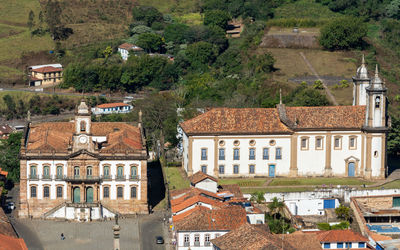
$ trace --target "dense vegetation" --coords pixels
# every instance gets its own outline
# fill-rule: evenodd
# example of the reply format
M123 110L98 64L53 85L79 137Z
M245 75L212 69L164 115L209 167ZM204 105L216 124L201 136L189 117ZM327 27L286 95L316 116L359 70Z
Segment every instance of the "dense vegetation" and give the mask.
M7 179L18 183L20 174L19 167L19 157L18 159L20 147L21 145L22 133L14 133L9 135L9 139L1 140L0 147L0 153L2 157L0 157L0 165L2 169L8 172Z

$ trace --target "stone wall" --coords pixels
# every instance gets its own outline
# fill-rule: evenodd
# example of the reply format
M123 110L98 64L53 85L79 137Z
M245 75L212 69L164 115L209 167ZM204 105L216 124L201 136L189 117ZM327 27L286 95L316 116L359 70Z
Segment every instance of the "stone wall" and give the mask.
M389 209L393 207L393 197L391 196L387 196L389 197L368 197L354 198L357 200L358 204L365 208L370 209L375 209L379 210L384 209Z

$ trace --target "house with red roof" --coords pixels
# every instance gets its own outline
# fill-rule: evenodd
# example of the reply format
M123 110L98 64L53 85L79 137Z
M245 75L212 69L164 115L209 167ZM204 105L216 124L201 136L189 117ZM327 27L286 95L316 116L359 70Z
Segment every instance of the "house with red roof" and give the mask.
M351 249L364 250L373 249L368 243L368 239L360 234L353 231L349 229L345 230L340 230L318 231L314 232L319 240L321 245L323 249Z
M315 176L326 177L359 177L367 179L384 179L387 171L387 150L386 146L388 128L387 101L387 88L380 77L377 67L374 76L370 77L364 60L353 78L353 105L349 106L289 107L281 102L274 108L215 108L179 124L183 132L182 141L183 169L190 176L199 171L215 177L223 178L230 177L311 177Z
M96 115L110 114L117 113L128 113L132 111L133 107L132 105L125 103L105 103L103 104L97 105L97 106L91 109L92 113Z
M49 64L47 65L41 65L31 66L27 69L29 69L29 86L39 86L53 84L57 84L61 82L63 73L63 69L61 64Z
M132 53L136 55L136 54L141 53L144 51L142 48L137 46L133 44L128 43L124 43L118 46L118 51L120 54L123 60L126 61L130 55L130 52L132 55Z

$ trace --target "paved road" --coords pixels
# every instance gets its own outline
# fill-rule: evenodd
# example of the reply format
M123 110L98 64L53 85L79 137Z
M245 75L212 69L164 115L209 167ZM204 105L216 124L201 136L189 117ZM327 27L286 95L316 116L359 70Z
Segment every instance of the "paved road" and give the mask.
M164 234L163 213L159 212L157 212L150 215L148 215L142 218L140 222L140 237L142 241L142 250L157 250L166 249L165 247L168 240L166 238ZM165 244L156 244L156 236L161 236L165 239Z

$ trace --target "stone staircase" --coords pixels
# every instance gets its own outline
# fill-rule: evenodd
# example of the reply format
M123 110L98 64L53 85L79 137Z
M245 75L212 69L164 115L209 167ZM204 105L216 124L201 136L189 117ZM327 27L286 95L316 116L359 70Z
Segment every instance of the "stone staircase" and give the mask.
M67 202L63 202L61 203L55 207L50 210L46 212L42 215L42 219L44 219L48 217L50 215L55 212L59 209L67 205Z

